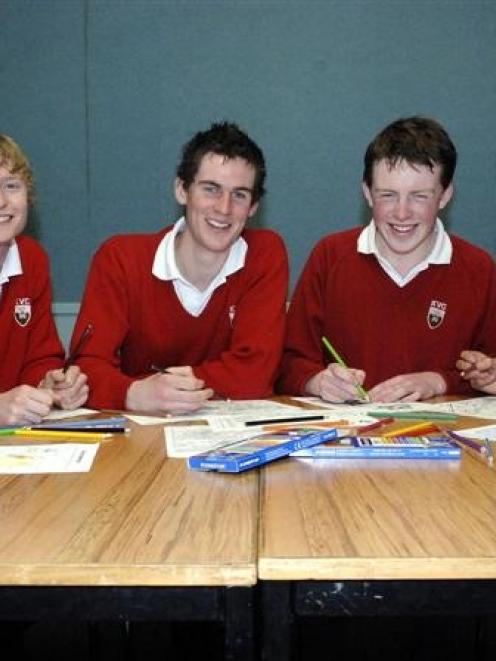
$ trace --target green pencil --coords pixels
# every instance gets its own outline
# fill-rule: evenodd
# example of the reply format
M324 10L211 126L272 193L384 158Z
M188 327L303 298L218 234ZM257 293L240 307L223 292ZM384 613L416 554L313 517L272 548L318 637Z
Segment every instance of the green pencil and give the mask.
M458 419L458 415L453 413L437 411L428 411L414 410L410 411L400 410L396 411L393 404L390 408L386 407L381 411L367 411L367 415L376 418L382 418L386 415L391 416L397 419L427 420L432 421L436 420L441 421L449 421Z
M334 358L338 364L347 369L349 368L344 361L331 344L327 338L323 335L322 340L324 345ZM369 397L366 391L358 382L355 386L361 400L369 401Z

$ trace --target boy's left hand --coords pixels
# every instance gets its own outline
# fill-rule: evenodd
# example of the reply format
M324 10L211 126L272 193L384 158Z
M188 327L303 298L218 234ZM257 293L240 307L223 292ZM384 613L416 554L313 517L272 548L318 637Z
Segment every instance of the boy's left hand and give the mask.
M55 405L63 409L74 409L84 405L88 397L89 391L86 374L81 373L79 366L71 365L64 373L64 369L51 370L47 372L39 387L51 390Z

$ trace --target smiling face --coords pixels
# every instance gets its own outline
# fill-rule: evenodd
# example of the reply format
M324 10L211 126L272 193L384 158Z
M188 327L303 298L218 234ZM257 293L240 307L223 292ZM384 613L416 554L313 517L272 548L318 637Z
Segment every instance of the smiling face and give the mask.
M12 173L5 164L0 167L0 264L5 256L12 240L24 230L27 221L28 211L28 193L26 184L21 176Z
M247 221L257 211L258 203L253 203L253 191L255 176L255 168L242 158L229 159L219 154L207 153L202 159L193 182L186 189L182 180L178 178L175 183L175 193L177 201L185 207L186 229L184 233L186 240L198 250L203 250L221 255L227 253L244 228Z
M431 169L422 165L411 165L403 160L392 167L384 160L375 163L373 167L372 187L363 182L363 191L366 199L372 210L377 233L377 246L380 253L403 275L428 256L433 245L435 224L439 210L444 208L452 197L453 192L452 183L444 190L440 181L440 168L437 164Z

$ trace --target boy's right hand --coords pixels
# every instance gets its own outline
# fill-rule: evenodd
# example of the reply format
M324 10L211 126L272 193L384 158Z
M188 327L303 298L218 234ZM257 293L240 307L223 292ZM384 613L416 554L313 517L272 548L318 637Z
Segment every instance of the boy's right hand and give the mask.
M166 372L156 374L141 380L133 382L127 391L126 402L126 408L133 411L144 412L155 412L160 411L175 414L181 414L195 411L213 396L213 390L205 387L204 381L195 376L191 367L187 366L169 367Z
M42 388L37 388L27 385L22 385L0 394L0 423L7 426L12 425L35 424L40 422L44 416L48 414L53 404L53 397L50 391Z

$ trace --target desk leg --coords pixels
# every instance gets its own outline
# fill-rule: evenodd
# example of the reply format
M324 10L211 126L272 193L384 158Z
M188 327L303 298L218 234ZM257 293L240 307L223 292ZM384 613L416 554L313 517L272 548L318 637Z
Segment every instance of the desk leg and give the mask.
M290 583L285 581L263 581L259 583L262 603L261 612L262 621L261 626L261 655L262 661L290 661L291 655L291 613L290 594L291 590Z
M255 657L254 650L254 645L253 588L227 587L225 590L225 626L224 657L225 661L253 661Z

